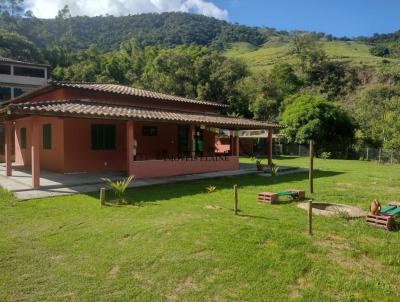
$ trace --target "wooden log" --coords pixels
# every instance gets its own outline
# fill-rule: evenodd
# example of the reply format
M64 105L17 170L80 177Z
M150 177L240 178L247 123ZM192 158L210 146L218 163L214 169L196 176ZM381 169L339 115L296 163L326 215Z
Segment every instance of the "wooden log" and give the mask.
M105 203L105 198L106 190L105 188L101 188L100 191L100 198L99 196L101 204L102 205L106 204Z
M312 200L309 200L308 205L308 235L311 236L312 236Z
M237 191L237 187L236 183L233 187L234 193L234 211L235 215L237 215L238 209L238 196Z

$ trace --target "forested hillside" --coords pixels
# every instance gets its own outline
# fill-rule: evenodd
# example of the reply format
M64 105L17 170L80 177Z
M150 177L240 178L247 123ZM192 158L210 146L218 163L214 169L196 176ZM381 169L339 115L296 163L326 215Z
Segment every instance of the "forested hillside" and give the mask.
M33 42L36 46L44 48L51 44L61 46L67 42L73 51L84 50L94 43L101 51L108 51L118 48L120 43L133 38L142 46L158 45L169 47L185 44L204 45L212 45L216 47L220 47L229 42L244 41L256 45L261 45L267 40L268 32L245 26L232 24L216 19L199 15L179 13L146 14L116 17L112 16L90 17L80 16L71 18L67 10L54 19L44 19L3 16L0 20L0 28L18 33Z
M289 116L287 112L297 112L296 105L308 103L316 105L305 118L312 119L319 106L336 113L327 124L341 124L349 136L339 143L325 142L326 147L341 149L337 154L349 156L362 147L368 146L400 149L400 77L399 32L387 35L378 35L353 39L343 38L339 39L322 33L292 32L279 31L269 28L253 28L198 15L179 13L148 14L120 17L107 16L99 17L71 17L67 7L54 19L43 20L32 17L11 16L3 12L0 17L0 55L17 59L49 63L52 67L52 80L114 82L179 95L229 104L228 114L264 120L272 120L298 123L298 117ZM303 134L299 136L291 136L291 140L302 141ZM334 137L336 133L326 132L323 137ZM340 111L333 111L331 105Z

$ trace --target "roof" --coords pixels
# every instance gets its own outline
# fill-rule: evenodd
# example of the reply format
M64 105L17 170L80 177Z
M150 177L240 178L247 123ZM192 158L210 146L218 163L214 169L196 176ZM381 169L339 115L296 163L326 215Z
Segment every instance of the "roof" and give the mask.
M132 87L124 85L107 83L73 82L62 82L52 81L45 85L37 89L22 95L14 99L15 100L25 99L27 97L39 93L43 90L50 89L53 87L57 88L64 88L62 87L80 89L93 91L110 93L115 94L154 99L161 100L178 102L203 105L222 108L227 107L227 105L221 104L214 102L193 99L160 93Z
M227 117L219 115L156 109L126 105L101 103L91 100L59 100L53 101L10 103L6 108L7 114L28 115L39 115L62 116L92 118L115 119L120 119L124 120L133 119L140 121L184 122L186 123L205 124L210 126L223 127L231 127L235 129L251 129L282 128L278 124L241 118Z
M3 63L17 64L31 66L50 67L50 65L44 64L39 64L35 63L27 62L16 60L9 58L1 57L0 55L0 64Z

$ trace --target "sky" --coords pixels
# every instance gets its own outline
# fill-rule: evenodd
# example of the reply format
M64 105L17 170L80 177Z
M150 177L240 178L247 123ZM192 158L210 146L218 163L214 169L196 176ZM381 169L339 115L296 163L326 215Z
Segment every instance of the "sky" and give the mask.
M340 37L368 36L377 33L386 33L395 31L400 29L400 0L25 0L27 7L33 11L35 16L45 18L53 18L65 4L69 5L72 15L86 15L90 16L110 14L116 16L121 15L154 12L176 11L196 13L250 26L263 26L272 27L282 30L303 30L323 32Z

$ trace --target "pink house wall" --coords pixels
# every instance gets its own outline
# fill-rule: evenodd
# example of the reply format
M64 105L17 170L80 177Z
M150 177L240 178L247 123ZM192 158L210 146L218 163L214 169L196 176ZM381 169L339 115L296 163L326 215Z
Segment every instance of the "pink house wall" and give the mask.
M40 129L46 124L52 124L52 148L48 150L43 149L42 136L42 130L40 134L40 167L46 170L65 173L86 172L125 171L127 167L126 158L126 121L110 120L45 117L36 117ZM137 155L144 154L144 157L137 156L138 160L160 158L164 149L170 157L178 155L178 125L166 123L135 122L134 135L138 143ZM15 126L15 164L31 167L31 140L33 117L17 119ZM182 169L182 174L195 173L196 169L208 171L215 171L215 167L221 167L221 169L230 169L226 163L222 163L206 162L201 164L172 161L168 164L164 164L164 161L145 161L145 165L149 165L150 170L156 162L162 165L156 169L160 174L165 173L171 176ZM116 126L116 150L91 150L91 124L111 124ZM210 156L215 146L215 135L204 129L204 154ZM157 126L157 136L143 136L142 131L143 126ZM26 149L21 149L21 128L26 128ZM143 163L138 165L139 173L143 167ZM160 171L167 168L172 170L168 171ZM179 166L184 166L187 168L179 168ZM187 173L184 171L190 167Z
M78 172L93 172L116 171L121 171L126 170L126 142L125 138L126 132L126 121L113 121L94 119L84 119L64 118L64 125L65 157L65 173ZM111 124L116 126L116 149L112 150L92 150L91 145L91 124Z
M62 118L52 117L36 117L39 127L41 130L44 124L52 124L52 149L43 149L43 140L42 131L40 131L40 164L41 168L57 172L64 172L64 126ZM15 124L15 162L19 165L30 166L31 162L31 135L33 119L32 117L18 119ZM21 149L21 128L26 128L26 149Z
M217 160L183 160L178 161L170 160L160 160L138 161L133 161L133 169L135 178L152 178L173 176L189 174L209 172L239 170L239 161L238 157L232 156L228 156L225 161L221 159Z

